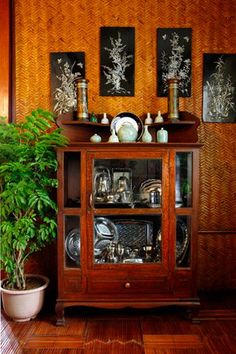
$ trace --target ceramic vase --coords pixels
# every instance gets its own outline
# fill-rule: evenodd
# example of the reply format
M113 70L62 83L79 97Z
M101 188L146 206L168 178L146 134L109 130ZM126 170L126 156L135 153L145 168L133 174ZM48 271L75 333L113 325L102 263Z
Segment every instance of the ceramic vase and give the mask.
M148 127L146 124L144 127L144 131L142 137L142 141L148 143L152 141L152 137L149 131L148 132Z
M98 134L94 134L94 135L90 137L90 141L93 143L100 143L102 139L101 138Z
M119 142L119 139L115 132L115 129L112 129L112 133L109 138L108 142L112 143L116 143Z
M120 142L132 142L136 141L138 134L137 130L136 130L132 124L128 123L124 123L119 129L117 134Z

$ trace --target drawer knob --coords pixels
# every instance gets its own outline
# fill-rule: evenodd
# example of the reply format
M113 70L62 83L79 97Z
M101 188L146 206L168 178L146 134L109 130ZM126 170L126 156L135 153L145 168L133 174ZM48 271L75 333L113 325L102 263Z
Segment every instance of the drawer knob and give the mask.
M127 283L125 283L124 287L127 289L131 287L131 285L128 281Z

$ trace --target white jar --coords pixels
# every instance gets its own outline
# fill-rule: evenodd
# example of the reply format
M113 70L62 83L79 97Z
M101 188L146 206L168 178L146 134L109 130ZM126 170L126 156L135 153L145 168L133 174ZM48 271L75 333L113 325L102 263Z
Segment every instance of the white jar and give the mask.
M161 129L157 131L157 142L162 143L167 143L168 141L168 134L167 130L166 130L163 128L161 128Z
M102 137L97 134L94 134L94 135L90 137L90 141L93 143L100 143L102 139L100 138Z

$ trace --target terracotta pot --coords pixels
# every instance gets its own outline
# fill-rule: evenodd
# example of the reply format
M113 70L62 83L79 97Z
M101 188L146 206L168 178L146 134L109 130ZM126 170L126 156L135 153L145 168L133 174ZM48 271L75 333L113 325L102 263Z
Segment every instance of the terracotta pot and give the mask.
M5 278L1 283L1 292L3 307L5 312L9 317L15 321L20 322L28 321L36 317L41 310L43 305L44 299L45 290L49 284L49 280L47 277L40 275L36 275L30 274L26 277L34 277L42 279L45 283L40 287L28 290L9 290L2 287L3 282L4 284Z

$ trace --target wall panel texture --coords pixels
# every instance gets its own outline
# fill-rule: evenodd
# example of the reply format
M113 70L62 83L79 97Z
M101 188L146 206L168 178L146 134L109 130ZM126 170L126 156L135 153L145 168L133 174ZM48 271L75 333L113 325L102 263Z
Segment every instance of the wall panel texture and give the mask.
M86 77L89 81L89 111L97 113L105 112L114 115L122 111L128 111L141 115L147 112L167 112L167 97L157 97L156 76L156 32L157 28L192 28L192 97L180 98L180 110L189 112L199 117L201 121L199 129L199 141L204 144L201 152L200 167L200 207L199 230L218 231L209 241L218 247L218 237L224 248L224 239L221 235L222 230L231 230L230 237L235 239L236 218L236 123L202 123L202 112L203 53L236 53L236 0L167 0L95 0L91 1L85 0L51 0L31 1L15 0L16 70L16 119L21 120L29 111L39 106L51 110L50 93L50 73L49 56L50 52L84 51L86 56ZM128 26L135 27L135 97L99 97L99 32L101 26ZM204 284L204 270L201 266L200 284ZM213 259L216 268L222 264ZM201 257L207 257L207 253L202 252ZM208 238L204 236L204 242L208 243Z

